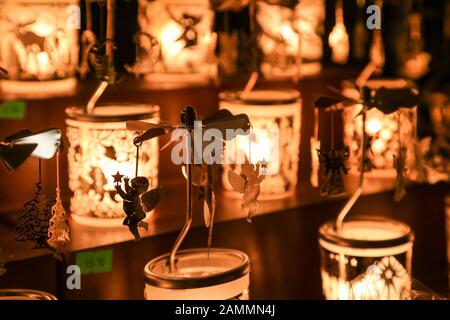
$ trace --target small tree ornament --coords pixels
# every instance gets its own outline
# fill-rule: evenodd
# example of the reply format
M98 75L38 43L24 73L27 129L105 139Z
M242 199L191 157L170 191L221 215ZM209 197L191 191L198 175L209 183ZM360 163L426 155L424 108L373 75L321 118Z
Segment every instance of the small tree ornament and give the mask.
M6 145L10 148L10 152L3 150L2 161L10 171L14 170L30 156L39 158L38 173L39 178L36 184L36 190L33 198L24 205L23 209L24 213L19 218L19 222L15 230L17 235L15 240L20 241L34 241L34 249L48 247L47 241L48 237L49 220L51 216L51 208L55 203L55 199L49 199L42 190L41 171L41 159L51 159L54 155L59 147L61 142L61 131L58 129L49 129L33 134L30 130L24 129L6 139Z
M56 196L55 203L51 209L51 217L49 223L48 233L48 237L47 244L56 251L54 255L58 260L62 260L62 257L65 252L70 244L70 231L69 226L66 215L66 212L62 204L60 192L60 174L59 176L60 168L59 164L61 148L57 153L56 161L57 179Z
M49 220L51 216L51 209L55 202L55 199L49 199L42 190L41 173L41 159L39 159L39 179L36 185L36 190L32 199L23 205L23 215L19 217L19 224L16 228L17 237L14 239L17 241L33 241L34 243L33 249L47 248L48 246L47 242L48 236Z

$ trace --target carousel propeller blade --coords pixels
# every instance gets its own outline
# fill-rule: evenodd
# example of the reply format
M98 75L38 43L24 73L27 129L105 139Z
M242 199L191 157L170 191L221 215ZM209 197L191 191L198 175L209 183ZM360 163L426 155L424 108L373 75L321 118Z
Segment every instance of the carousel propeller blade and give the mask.
M8 173L11 173L16 170L19 166L29 158L38 145L39 144L25 144L21 145L13 145L13 147L0 145L0 161Z
M49 129L44 131L26 136L18 139L12 142L16 145L31 144L37 144L37 146L32 153L31 156L43 159L51 159L59 148L61 141L62 135L60 129Z
M203 121L205 123L210 122L223 120L228 118L233 117L233 115L229 110L225 109L222 109L214 113L209 116L204 118Z
M132 131L145 131L156 128L170 128L175 127L169 124L144 122L145 121L135 121L131 120L126 122L126 126L127 130Z
M387 114L397 111L399 107L410 108L416 107L419 102L419 97L416 92L409 88L389 89L382 87L376 93L374 97L375 105L378 109L382 111Z
M205 130L212 129L216 129L220 131L224 140L229 140L233 139L236 135L241 133L237 130L239 129L242 130L244 134L250 129L251 125L249 118L246 114L239 114L225 119L214 121L210 121L203 125ZM227 129L230 129L234 131L233 136L227 136Z
M343 101L341 97L329 96L320 96L315 100L314 105L315 107L321 109L326 109L336 105L343 102Z
M327 86L327 87L336 97L340 97L343 101L343 103L348 104L356 104L361 103L361 102L345 95L337 88L332 86Z

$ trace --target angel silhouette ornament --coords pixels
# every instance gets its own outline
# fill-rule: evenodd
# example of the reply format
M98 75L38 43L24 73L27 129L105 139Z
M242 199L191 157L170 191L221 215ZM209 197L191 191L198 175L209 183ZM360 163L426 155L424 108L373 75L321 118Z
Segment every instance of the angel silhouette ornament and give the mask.
M240 174L238 174L232 170L228 171L228 179L234 190L242 194L243 194L243 198L242 207L243 210L248 210L248 215L247 220L251 222L253 216L256 212L258 205L257 199L260 193L260 185L264 178L264 175L260 175L260 169L261 165L259 162L255 165L247 162L247 163L242 164Z
M123 208L126 216L122 224L127 226L135 238L135 242L141 239L138 229L140 227L148 231L148 223L142 220L146 219L146 214L155 208L162 198L163 190L161 187L147 191L149 187L149 182L146 177L138 176L134 178L130 181L130 179L125 177L118 172L112 177L114 177L116 184L115 188L117 192L123 200ZM122 189L122 177L123 181L125 190Z

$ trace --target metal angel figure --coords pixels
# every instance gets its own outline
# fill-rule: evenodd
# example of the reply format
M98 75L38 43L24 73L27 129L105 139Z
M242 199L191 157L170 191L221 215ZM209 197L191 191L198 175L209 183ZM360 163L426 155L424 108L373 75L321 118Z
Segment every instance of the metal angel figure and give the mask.
M163 190L161 187L147 191L149 187L149 182L147 178L142 176L137 176L131 180L128 178L124 178L123 181L125 190L122 189L122 180L123 176L118 171L113 177L116 184L115 188L117 192L123 200L123 206L126 216L122 225L126 225L134 236L136 242L141 239L138 229L140 227L148 231L148 223L142 220L146 218L146 213L148 213L155 208L162 198L163 194Z
M346 166L346 162L349 157L349 150L347 146L346 148L336 149L332 149L328 151L318 150L317 151L319 158L320 163L323 169L324 183L321 185L320 190L321 195L327 195L331 197L336 197L341 195L345 193L345 191L342 174L346 175L348 170Z
M264 178L264 175L260 175L260 171L261 163L258 163L255 165L247 162L241 165L241 170L240 175L230 169L228 172L228 179L234 190L244 195L243 196L242 209L248 210L248 215L247 220L251 222L253 216L256 212L258 205L257 199L260 193L260 185Z

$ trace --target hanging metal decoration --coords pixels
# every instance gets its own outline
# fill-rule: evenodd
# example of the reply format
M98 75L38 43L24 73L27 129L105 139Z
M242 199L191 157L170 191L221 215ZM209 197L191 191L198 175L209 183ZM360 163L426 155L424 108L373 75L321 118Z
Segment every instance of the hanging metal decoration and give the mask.
M330 47L332 51L332 61L339 64L344 64L347 62L349 53L349 37L344 23L343 6L343 0L337 0L335 6L335 18L336 22L332 30L329 35L328 40Z
M349 157L349 150L346 146L338 148L335 145L335 134L334 130L335 124L335 114L337 110L336 106L329 108L326 110L331 112L331 146L327 151L323 146L322 148L318 136L318 108L314 114L314 127L315 135L311 139L312 170L311 179L311 183L313 187L319 187L319 180L318 176L321 167L322 175L322 183L320 183L320 195L325 196L336 197L345 194L343 175L346 175L348 170L346 166L346 162Z
M48 234L48 238L47 242L49 246L55 250L54 257L61 260L67 249L71 241L70 236L70 231L68 222L66 212L62 203L61 197L60 180L60 155L62 151L62 143L56 155L56 170L57 182L55 203L51 209L51 216L49 221Z
M238 174L231 170L228 171L228 178L230 183L234 190L244 195L243 196L242 209L247 210L248 212L247 221L251 222L253 216L256 212L258 205L257 199L260 194L261 189L260 185L264 178L264 175L260 175L260 167L265 165L264 164L258 163L255 165L247 162L241 165L241 172L242 173Z
M136 160L135 177L131 180L127 177L125 177L118 171L113 177L116 184L115 188L117 192L123 200L123 209L126 215L122 225L128 226L129 230L135 236L135 241L139 241L141 238L138 229L140 227L148 231L148 223L144 221L148 213L152 211L159 203L163 196L163 188L159 187L148 191L150 184L148 179L142 176L138 176L139 169L139 148L142 141L137 142L135 138L136 154ZM123 181L124 190L122 189L122 179Z

